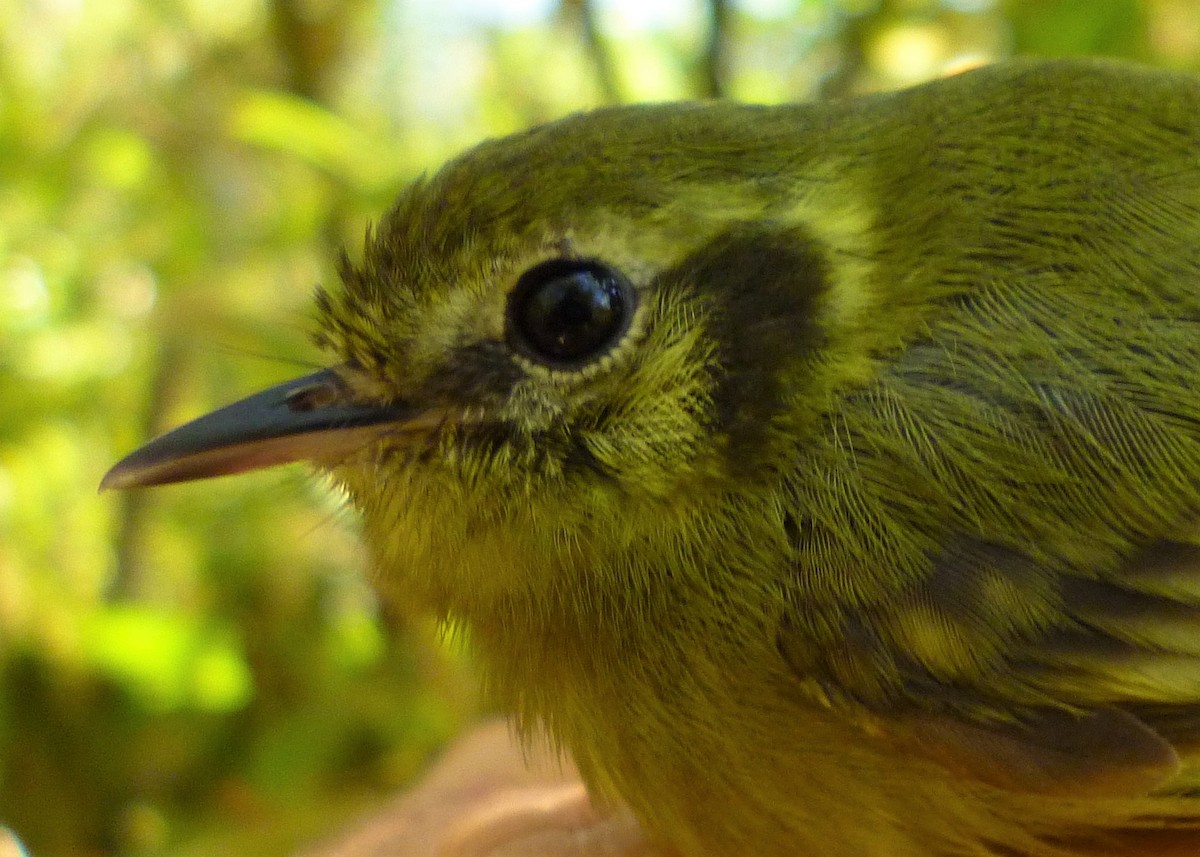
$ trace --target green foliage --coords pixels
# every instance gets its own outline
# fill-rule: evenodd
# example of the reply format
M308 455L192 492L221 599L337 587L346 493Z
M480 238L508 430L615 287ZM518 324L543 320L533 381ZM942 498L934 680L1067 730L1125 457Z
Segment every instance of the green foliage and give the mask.
M381 214L401 185L470 142L601 102L711 95L717 89L747 100L779 101L897 84L1018 48L1041 53L1115 51L1176 65L1194 64L1200 30L1180 3L1086 2L746 2L719 30L692 7L640 26L614 9L567 1L551 15L517 20L482 2L439 15L440 4L135 2L0 5L0 822L13 826L37 856L283 853L412 777L441 742L475 714L463 658L430 628L405 621L404 605L381 603L343 501L298 469L149 493L97 496L95 488L107 466L150 434L321 361L308 342L310 291L336 277L331 264L343 244L354 254L368 219Z

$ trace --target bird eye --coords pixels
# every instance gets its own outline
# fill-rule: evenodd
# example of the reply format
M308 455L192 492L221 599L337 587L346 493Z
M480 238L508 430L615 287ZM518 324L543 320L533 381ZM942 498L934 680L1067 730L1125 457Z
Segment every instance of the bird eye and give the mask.
M577 366L600 356L613 346L628 327L634 303L632 288L620 274L603 264L595 261L555 259L534 266L521 276L508 300L508 333L510 341L530 358L555 365Z

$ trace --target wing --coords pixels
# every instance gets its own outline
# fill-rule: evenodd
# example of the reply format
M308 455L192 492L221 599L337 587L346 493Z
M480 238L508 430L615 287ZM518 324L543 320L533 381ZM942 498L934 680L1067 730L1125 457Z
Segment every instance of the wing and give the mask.
M996 372L994 353L965 356L953 385L941 385L916 354L894 376L846 405L865 412L841 415L835 443L810 450L784 525L794 550L796 588L779 631L779 647L814 700L863 716L898 742L989 785L1033 793L1135 795L1200 786L1200 541L1193 526L1200 504L1200 425L1186 402L1167 402L1170 382L1185 400L1183 380L1168 379L1157 391L1091 365L1044 380ZM871 426L856 436L847 425Z
M1011 184L976 195L966 220L940 217L944 256L922 247L912 282L932 284L925 326L878 360L877 375L829 404L819 430L793 429L800 436L780 524L791 547L789 611L779 631L779 645L813 699L857 713L915 748L987 782L1029 792L1145 794L1148 788L1186 789L1189 777L1200 783L1200 290L1200 185L1191 130L1174 140L1167 158L1131 156L1137 146L1068 168L1017 173Z
M886 605L871 609L844 627L840 646L802 646L792 619L781 627L780 648L815 696L828 704L866 709L913 750L935 758L948 768L994 786L1027 792L1081 795L1141 795L1166 785L1183 789L1195 763L1200 769L1200 546L1181 542L1159 542L1141 551L1114 579L1063 578L1054 621L1031 624L1010 617L1043 599L1047 575L1038 575L1027 558L988 544L960 545L942 558L929 578ZM1028 603L1022 606L1021 583L1036 581Z

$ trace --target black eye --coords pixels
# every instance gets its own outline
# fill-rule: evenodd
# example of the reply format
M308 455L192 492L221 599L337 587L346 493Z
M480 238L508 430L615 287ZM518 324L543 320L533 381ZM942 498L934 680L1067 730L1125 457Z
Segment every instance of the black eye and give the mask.
M556 259L536 265L521 276L508 301L509 340L529 357L552 364L577 366L600 356L613 346L628 327L634 304L632 288L620 274L596 261Z

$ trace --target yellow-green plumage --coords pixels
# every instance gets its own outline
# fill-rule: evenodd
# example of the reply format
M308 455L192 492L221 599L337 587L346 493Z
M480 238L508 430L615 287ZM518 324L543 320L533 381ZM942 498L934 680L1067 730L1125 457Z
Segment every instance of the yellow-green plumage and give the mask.
M369 238L361 261L344 265L345 289L319 297L323 341L339 364L348 402L415 404L427 417L326 464L361 511L383 587L463 627L479 652L489 693L531 729L544 728L573 754L594 792L628 800L652 838L688 857L1049 857L1200 853L1200 686L1200 81L1098 61L1002 64L901 93L812 106L759 108L721 104L612 108L481 145L405 192ZM564 369L514 347L510 303L521 274L549 259L598 260L624 275L636 296L628 331L604 354Z

